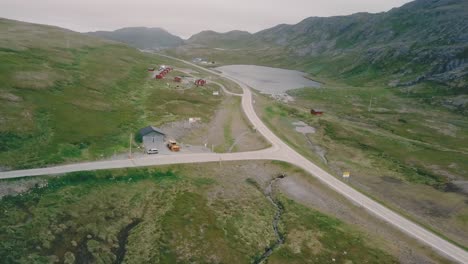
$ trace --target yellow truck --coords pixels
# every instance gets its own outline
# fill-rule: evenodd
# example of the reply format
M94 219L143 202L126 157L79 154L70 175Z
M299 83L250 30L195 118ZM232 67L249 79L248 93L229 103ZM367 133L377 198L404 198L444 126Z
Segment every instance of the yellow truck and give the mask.
M180 151L180 147L175 140L169 140L167 144L167 146L171 151L176 152Z

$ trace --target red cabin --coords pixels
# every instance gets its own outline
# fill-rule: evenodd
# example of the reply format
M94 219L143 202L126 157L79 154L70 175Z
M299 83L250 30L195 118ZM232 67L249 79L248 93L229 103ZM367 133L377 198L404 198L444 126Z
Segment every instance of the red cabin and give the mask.
M319 116L323 115L324 112L321 110L319 110L311 109L311 114L314 115Z
M160 72L156 75L156 79L162 79L173 69L171 68L163 68L165 69L160 69Z
M174 78L174 82L176 82L180 83L182 80L182 78L177 76Z
M204 86L206 83L206 81L202 79L199 79L195 81L195 85L200 86Z

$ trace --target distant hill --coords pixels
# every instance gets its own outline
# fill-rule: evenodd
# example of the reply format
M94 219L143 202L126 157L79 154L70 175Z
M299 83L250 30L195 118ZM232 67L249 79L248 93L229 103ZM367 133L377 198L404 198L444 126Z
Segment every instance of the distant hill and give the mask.
M294 25L280 25L256 33L252 35L243 34L238 37L230 33L220 34L208 34L203 32L190 38L189 43L221 48L223 43L227 49L233 45L249 50L253 43L267 47L276 47L282 50L283 65L278 61L278 53L271 57L258 53L264 65L269 63L264 58L272 57L277 65L298 68L313 74L345 79L358 85L364 83L382 81L391 86L410 86L426 81L447 85L454 88L451 93L468 93L468 25L468 0L418 0L384 13L373 14L361 13L348 16L328 17L310 17ZM236 54L231 54L227 57L232 57Z
M190 37L186 42L187 44L191 44L204 46L216 48L239 48L248 46L254 44L256 44L252 34L248 32L235 30L224 33L220 33L213 31L203 31Z
M124 28L113 31L102 31L92 32L86 33L90 35L112 40L125 43L136 48L143 49L150 49L155 50L167 48L171 48L179 46L184 44L184 41L179 37L171 34L165 30L160 28L132 27L127 27L129 28Z

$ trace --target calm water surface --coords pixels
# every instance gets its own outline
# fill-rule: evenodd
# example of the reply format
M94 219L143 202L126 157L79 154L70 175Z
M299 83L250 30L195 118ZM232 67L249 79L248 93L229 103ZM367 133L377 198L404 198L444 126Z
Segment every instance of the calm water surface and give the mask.
M243 82L255 89L263 93L275 95L276 94L282 94L289 90L307 87L313 87L315 88L320 87L320 84L304 77L305 73L299 71L252 65L229 65L227 66L217 67L216 70L220 71L224 74Z

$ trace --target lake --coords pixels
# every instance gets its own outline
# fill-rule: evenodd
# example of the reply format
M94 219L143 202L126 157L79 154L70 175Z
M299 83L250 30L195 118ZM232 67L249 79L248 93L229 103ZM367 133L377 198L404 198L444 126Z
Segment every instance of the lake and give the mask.
M316 88L321 87L319 83L308 79L304 77L305 73L299 71L252 65L230 65L218 67L215 69L228 76L236 79L263 93L274 95L283 94L287 91L290 90L307 87L312 87Z

